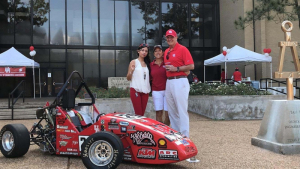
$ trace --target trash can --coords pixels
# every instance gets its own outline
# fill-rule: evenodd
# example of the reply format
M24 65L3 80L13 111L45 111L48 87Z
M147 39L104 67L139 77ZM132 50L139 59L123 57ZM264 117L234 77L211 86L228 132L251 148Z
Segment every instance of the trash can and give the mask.
M256 89L260 89L260 82L258 81L251 81L251 86Z

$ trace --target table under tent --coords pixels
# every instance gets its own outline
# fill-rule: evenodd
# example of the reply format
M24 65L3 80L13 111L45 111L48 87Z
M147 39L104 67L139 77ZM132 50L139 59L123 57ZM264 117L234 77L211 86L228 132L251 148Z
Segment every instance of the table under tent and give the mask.
M205 68L206 66L210 66L225 65L225 75L227 75L227 64L236 64L240 63L253 64L261 62L265 62L270 64L270 76L272 80L272 57L257 53L241 47L237 45L236 45L232 48L231 48L229 54L228 52L226 56L225 57L222 53L212 58L208 59L204 61L204 83L205 81Z
M10 48L10 49L0 54L0 67L21 67L32 68L33 70L33 77L34 95L34 99L35 97L35 80L34 69L37 68L39 69L39 80L40 96L41 99L41 89L40 70L40 64L31 59L28 58L21 53L13 47Z

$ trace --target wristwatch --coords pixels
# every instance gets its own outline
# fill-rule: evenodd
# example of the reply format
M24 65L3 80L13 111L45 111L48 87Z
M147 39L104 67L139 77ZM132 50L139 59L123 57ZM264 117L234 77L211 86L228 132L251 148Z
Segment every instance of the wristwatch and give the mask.
M179 72L179 67L177 67L177 72Z

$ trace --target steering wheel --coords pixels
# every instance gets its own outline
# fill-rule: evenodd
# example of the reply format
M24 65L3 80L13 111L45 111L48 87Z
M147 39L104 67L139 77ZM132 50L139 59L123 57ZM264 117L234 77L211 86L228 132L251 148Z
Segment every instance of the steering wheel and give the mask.
M105 113L100 113L96 118L96 123L102 115L105 115Z

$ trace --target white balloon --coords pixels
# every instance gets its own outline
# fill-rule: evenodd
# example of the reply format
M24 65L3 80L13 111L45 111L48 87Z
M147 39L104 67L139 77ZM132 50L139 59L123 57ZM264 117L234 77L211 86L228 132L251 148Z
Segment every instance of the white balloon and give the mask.
M32 56L32 57L36 55L36 51L34 50L30 52L30 56Z
M267 53L265 53L265 56L269 56L269 54Z
M223 51L227 51L227 47L225 45L223 48Z
M227 55L231 50L232 49L227 49Z

